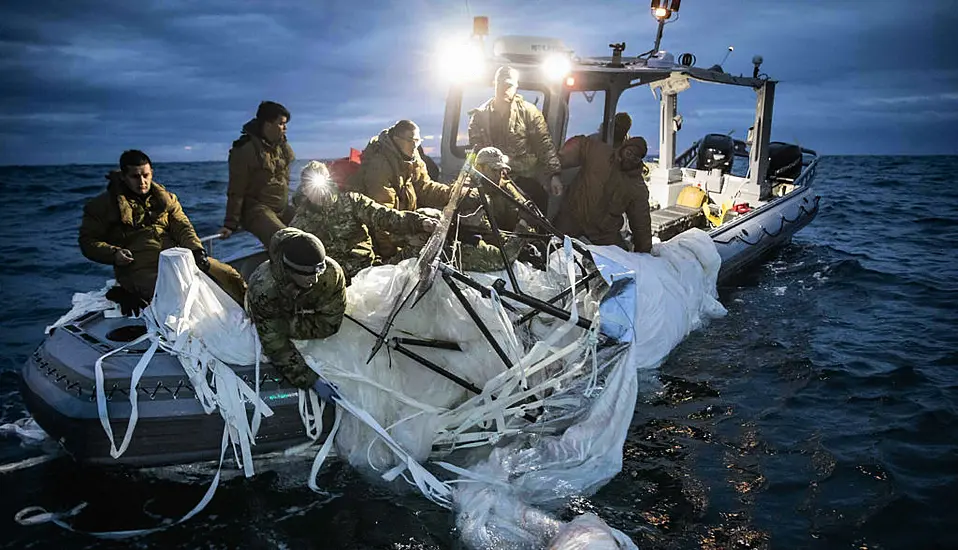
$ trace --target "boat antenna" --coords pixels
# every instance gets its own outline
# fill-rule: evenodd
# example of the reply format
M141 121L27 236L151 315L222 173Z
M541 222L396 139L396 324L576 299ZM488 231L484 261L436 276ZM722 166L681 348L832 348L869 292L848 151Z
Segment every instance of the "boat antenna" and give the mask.
M651 11L653 16L658 22L658 26L654 45L652 49L638 56L640 58L648 55L651 56L656 54L659 50L665 24L678 19L678 13L680 6L681 0L651 0ZM676 19L671 19L674 13Z
M719 64L719 66L724 66L725 61L727 60L730 55L734 50L734 46L733 45L729 45L727 49L727 51L725 55Z

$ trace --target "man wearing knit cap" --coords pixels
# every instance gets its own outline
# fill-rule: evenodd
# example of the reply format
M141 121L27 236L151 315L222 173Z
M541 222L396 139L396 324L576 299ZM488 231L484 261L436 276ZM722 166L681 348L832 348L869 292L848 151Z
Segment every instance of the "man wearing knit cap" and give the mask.
M250 277L247 301L247 310L257 329L264 353L279 372L295 386L305 389L317 383L318 376L308 365L291 340L315 339L326 338L338 332L344 315L346 302L345 279L342 269L335 260L326 256L323 244L317 237L296 228L284 228L274 234L269 245L269 260L260 265Z

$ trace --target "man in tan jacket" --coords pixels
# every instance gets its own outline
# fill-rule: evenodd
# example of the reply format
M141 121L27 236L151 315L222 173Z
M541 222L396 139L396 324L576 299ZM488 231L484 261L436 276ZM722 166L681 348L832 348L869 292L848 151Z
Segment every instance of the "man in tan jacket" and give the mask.
M244 124L240 138L234 142L229 154L229 179L225 220L219 234L225 239L241 227L252 233L268 248L273 233L287 226L294 214L294 209L288 204L290 167L295 158L294 154L286 139L286 129L291 115L283 105L270 101L265 101L260 104L255 118Z
M450 186L431 180L427 168L417 149L422 142L419 127L411 120L401 120L371 139L363 152L359 170L350 177L346 185L347 190L358 192L389 208L404 211L411 211L426 207L442 209L450 199ZM397 253L397 244L386 231L377 231L372 235L377 254L387 260Z
M580 166L580 172L569 198L563 206L556 221L558 230L573 237L585 237L590 243L600 245L616 245L638 252L650 252L652 241L649 193L643 177L643 159L647 152L647 144L642 137L627 138L616 150L604 142L578 135L568 141L560 153L563 168ZM626 243L621 235L624 214L628 220L632 235L632 243Z
M109 183L106 190L85 205L78 239L82 255L96 262L113 266L117 286L106 296L120 304L125 313L136 313L152 299L158 271L160 252L170 247L182 247L192 251L196 265L206 273L238 303L243 304L247 284L235 269L208 256L200 240L175 195L153 180L152 162L146 154L138 150L124 151L120 158L120 170L111 172L107 176Z

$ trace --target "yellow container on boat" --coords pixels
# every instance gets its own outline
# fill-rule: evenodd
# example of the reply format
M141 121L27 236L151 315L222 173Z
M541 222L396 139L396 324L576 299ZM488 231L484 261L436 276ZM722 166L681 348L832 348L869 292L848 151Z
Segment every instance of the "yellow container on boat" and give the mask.
M679 194L676 203L677 205L695 208L700 208L705 203L707 196L704 190L696 186L689 185L683 188Z

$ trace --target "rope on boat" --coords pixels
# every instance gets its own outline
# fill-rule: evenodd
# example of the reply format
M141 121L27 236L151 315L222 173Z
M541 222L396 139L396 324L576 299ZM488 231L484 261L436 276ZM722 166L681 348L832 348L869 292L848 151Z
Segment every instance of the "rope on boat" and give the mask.
M2 465L0 465L0 474L4 474L22 470L36 466L50 461L60 457L55 454L47 454L33 457L19 461Z
M216 473L213 478L207 491L197 505L183 516L174 522L165 523L158 527L142 529L107 531L85 531L74 528L68 520L78 515L82 510L88 506L88 502L82 502L73 508L63 512L50 512L39 506L30 506L22 509L15 515L14 519L19 525L28 526L51 523L59 527L72 532L104 539L123 539L147 535L162 531L186 522L200 512L207 506L214 496L219 484L224 460L230 439L230 428L227 423L224 427L221 445L221 452Z

